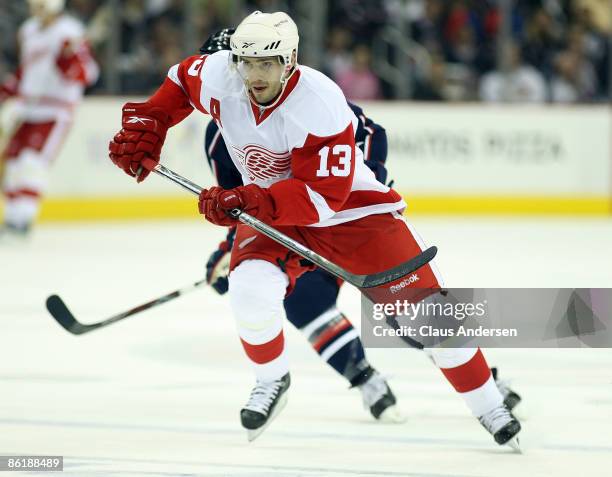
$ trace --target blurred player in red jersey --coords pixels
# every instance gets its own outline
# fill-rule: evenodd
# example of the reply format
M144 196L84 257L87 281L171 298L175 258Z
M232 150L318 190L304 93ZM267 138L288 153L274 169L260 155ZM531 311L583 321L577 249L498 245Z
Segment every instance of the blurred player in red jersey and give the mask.
M2 180L2 189L5 201L1 234L23 236L29 231L38 214L41 197L45 189L49 167L57 155L72 123L75 108L81 100L85 87L94 83L98 76L98 67L91 55L84 37L84 27L79 21L63 13L64 0L28 0L32 16L20 27L18 35L19 53L19 66L16 72L0 85L0 103L10 97L16 97L14 121L15 125L2 154L4 172Z
M241 209L276 228L353 273L368 274L387 270L419 254L425 246L400 213L407 207L398 192L379 182L363 160L363 152L354 144L358 120L337 85L317 71L297 63L299 35L294 21L284 13L263 14L257 11L244 19L231 37L231 51L191 57L171 68L162 87L146 103L127 103L123 109L122 129L109 145L111 161L140 182L151 172L142 161L158 161L167 130L195 110L213 116L244 185L227 190L216 186L201 193L199 209L213 224L238 227L230 261L229 294L241 342L258 380L240 416L251 440L258 436L285 405L290 384L289 366L283 331L283 301L301 275L313 266L273 241L228 216L230 209ZM431 349L432 358L475 415L499 444L513 442L521 426L507 408L480 349ZM413 289L439 289L442 282L433 263L417 269Z

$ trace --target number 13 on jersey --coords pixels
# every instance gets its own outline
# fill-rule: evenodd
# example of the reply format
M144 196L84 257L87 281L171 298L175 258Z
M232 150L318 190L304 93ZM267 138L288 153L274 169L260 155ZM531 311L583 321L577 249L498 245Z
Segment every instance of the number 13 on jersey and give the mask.
M322 148L319 152L320 161L319 168L317 171L317 177L328 177L330 174L339 177L346 177L350 175L352 154L352 147L346 144L337 144L333 146L332 153L333 156L337 156L338 160L338 166L335 165L329 168L328 163L330 147L326 146Z

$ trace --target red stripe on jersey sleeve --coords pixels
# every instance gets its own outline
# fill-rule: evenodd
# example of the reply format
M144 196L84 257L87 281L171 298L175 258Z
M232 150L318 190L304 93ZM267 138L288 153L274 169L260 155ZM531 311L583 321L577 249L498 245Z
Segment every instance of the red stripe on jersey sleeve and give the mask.
M326 208L335 211L339 211L349 196L352 184L355 167L355 146L353 125L349 123L345 130L338 134L326 137L320 137L309 134L302 148L295 148L291 153L291 166L293 178L277 182L271 186L268 190L275 203L275 218L273 223L277 225L310 225L321 221L327 217L320 217L319 213L308 192L307 187L320 195L326 204Z
M151 106L159 107L163 109L170 115L172 127L184 119L196 108L202 112L208 114L207 110L200 104L200 98L202 87L202 81L200 75L202 67L208 55L199 55L190 57L184 60L178 65L176 79L179 81L180 85L168 76L162 85L148 101Z
M170 126L173 126L185 119L194 109L186 95L184 90L170 79L167 77L162 85L147 102L152 106L161 108L169 114L171 121Z
M201 70L208 56L209 55L200 55L187 58L180 63L178 69L178 78L180 81L182 86L192 105L203 113L208 114L208 112L201 103L200 101L202 86Z

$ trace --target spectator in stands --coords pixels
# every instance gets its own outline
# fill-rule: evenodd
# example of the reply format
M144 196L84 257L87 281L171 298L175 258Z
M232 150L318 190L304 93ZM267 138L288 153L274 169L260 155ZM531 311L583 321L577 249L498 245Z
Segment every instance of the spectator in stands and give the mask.
M486 2L468 2L464 0L454 0L447 4L445 14L440 17L444 53L447 62L463 66L462 70L465 77L471 77L489 70L495 66L495 40L497 32L497 18L498 12Z
M606 32L596 21L590 7L586 6L577 9L576 21L569 30L567 37L569 48L579 53L583 58L583 63L588 61L594 70L599 90L595 92L594 98L600 97L603 99L607 92L604 86L608 84L608 78L610 73L609 64L610 31Z
M328 42L326 54L324 61L323 71L332 78L336 78L351 68L352 60L352 56L350 50L352 39L350 33L345 28L339 27L333 27L328 37Z
M561 27L544 8L538 8L527 22L525 37L522 50L525 61L534 66L540 69L545 76L550 77L552 70L552 61L555 54L562 45L562 37L563 31Z
M440 54L443 50L442 42L443 36L443 20L444 6L441 0L426 0L422 17L415 20L410 27L413 39L423 46L431 54Z
M469 24L465 23L458 28L453 40L449 45L447 51L447 58L449 62L456 63L460 63L474 70L479 52L479 45L477 44L475 35L473 30Z
M328 10L330 14L331 18L329 25L339 25L348 29L354 37L365 43L370 44L374 36L388 21L386 10L384 7L385 0L335 0L329 2Z
M512 102L541 103L547 101L547 86L543 75L535 68L523 62L518 45L511 43L505 47L502 69L493 71L487 74L481 79L480 88L480 99L487 102Z
M499 0L328 0L327 44L323 56L323 70L334 79L358 76L360 88L368 91L367 96L379 96L377 85L384 87L384 95L393 97L392 85L374 78L369 66L356 74L351 49L357 40L371 49L373 39L381 28L401 26L402 21L410 22L408 29L412 40L422 46L422 58L433 57L431 71L421 71L427 60L417 64L413 86L414 97L419 99L470 100L489 97L486 93L502 81L510 85L505 95L504 89L496 88L494 97L510 101L542 101L550 87L552 99L576 97L575 101L606 101L610 92L610 38L612 26L612 11L609 0L515 0L510 23L512 36L519 46L524 60L512 73L482 75L496 68L496 46L502 20ZM240 16L256 9L267 11L288 10L297 5L296 0L245 0L239 3L249 12L243 12L228 0L120 0L121 9L114 11L111 2L100 0L66 0L69 11L86 24L88 40L101 63L103 75L94 92L107 91L109 76L104 62L112 60L119 77L119 94L145 94L156 84L166 65L178 56L191 54L197 47L196 43L213 31L234 24L236 15ZM0 1L0 82L17 64L16 28L27 15L27 1ZM112 33L117 25L121 32L120 51L114 55L107 51ZM392 62L403 61L395 45L391 45L388 54ZM356 56L363 58L369 56L357 51ZM541 78L549 82L543 89ZM576 95L568 93L574 87Z
M557 55L555 62L555 74L552 80L551 87L551 99L555 102L589 102L595 100L598 95L598 83L596 71L592 63L586 55L583 48L583 37L579 28L574 30L573 36L568 48Z
M181 31L177 25L170 18L163 16L159 16L152 21L150 28L149 45L151 62L149 69L147 89L154 88L159 84L163 82L167 75L168 65L179 64L184 57L181 46ZM193 48L195 54L196 52L197 48Z
M352 64L350 68L340 73L335 80L349 100L372 100L381 99L382 95L380 81L371 68L371 54L369 48L365 45L357 45L353 51Z
M448 85L446 73L446 65L441 56L435 54L432 58L427 74L422 78L417 79L414 86L413 99L420 101L443 101L447 100L448 89Z
M100 2L93 0L71 0L69 3L70 13L86 24L93 18L97 11L99 6Z
M551 101L561 103L571 103L579 101L580 97L580 70L578 62L578 58L576 54L570 51L566 51L557 55L554 62L555 72L551 84Z

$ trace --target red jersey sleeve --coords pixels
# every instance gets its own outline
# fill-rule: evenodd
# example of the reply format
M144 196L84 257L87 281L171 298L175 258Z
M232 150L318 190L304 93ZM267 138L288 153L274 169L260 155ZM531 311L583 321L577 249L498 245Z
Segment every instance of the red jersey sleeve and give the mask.
M333 136L320 137L310 134L302 147L293 149L291 157L292 178L280 181L272 185L268 190L275 203L275 225L311 225L326 220L340 210L350 194L355 168L355 144L353 127L350 122L345 130Z
M208 115L208 112L201 104L200 100L202 88L202 84L201 69L208 55L199 55L197 56L192 56L184 60L179 64L172 67L168 72L168 76L162 85L147 102L152 106L162 108L170 115L172 127L187 117L195 108Z
M62 49L59 55L56 59L56 65L66 79L80 83L85 86L89 86L95 83L99 75L99 68L91 53L89 45L85 40L67 39L63 41Z

